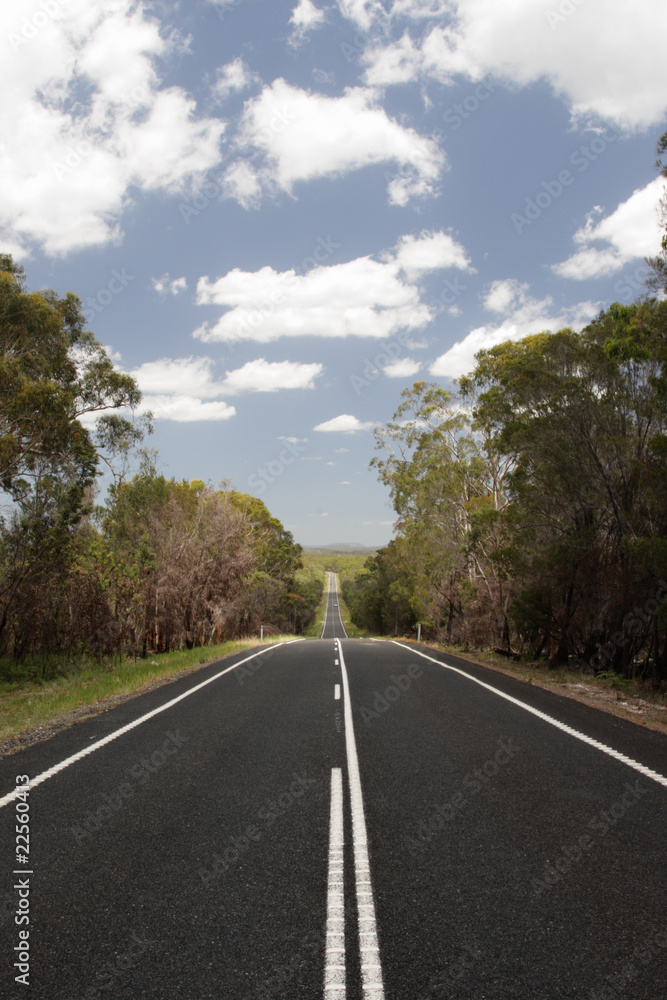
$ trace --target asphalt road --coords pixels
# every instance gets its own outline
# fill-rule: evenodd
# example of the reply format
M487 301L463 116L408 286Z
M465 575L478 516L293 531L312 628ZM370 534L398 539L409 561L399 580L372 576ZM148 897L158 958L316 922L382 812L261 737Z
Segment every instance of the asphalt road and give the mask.
M77 1000L100 998L284 1000L383 1000L553 1000L560 998L657 1000L667 995L667 912L664 874L667 840L667 741L664 736L453 657L390 642L324 638L241 653L133 700L0 761L0 835L4 883L0 889L0 938L3 961L0 996ZM30 866L17 863L14 786L18 773L29 777ZM29 987L15 981L21 970L12 967L29 930ZM332 613L327 628L341 628Z
M347 634L342 621L338 604L337 579L336 574L328 573L328 597L323 626L320 637L324 639L347 638Z

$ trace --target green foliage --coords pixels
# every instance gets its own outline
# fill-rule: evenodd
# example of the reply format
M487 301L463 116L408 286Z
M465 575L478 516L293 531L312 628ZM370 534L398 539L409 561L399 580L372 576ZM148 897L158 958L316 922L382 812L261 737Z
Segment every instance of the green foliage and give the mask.
M459 396L421 381L404 391L393 421L375 431L378 456L371 463L390 490L398 519L398 536L349 587L349 603L354 619L375 630L392 632L421 620L427 633L449 644L493 647L509 654L515 646L535 657L546 656L551 667L573 659L626 676L650 673L655 684L667 673L667 610L661 598L667 571L667 302L647 299L632 305L613 304L579 334L569 329L541 333L478 352L475 370L459 382ZM653 605L661 604L629 625L633 610Z

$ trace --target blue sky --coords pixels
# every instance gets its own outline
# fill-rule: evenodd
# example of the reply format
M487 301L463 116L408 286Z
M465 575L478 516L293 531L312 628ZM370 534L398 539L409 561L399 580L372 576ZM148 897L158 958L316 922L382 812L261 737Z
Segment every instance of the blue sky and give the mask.
M393 510L368 464L374 453L372 427L390 420L403 389L422 379L446 386L473 367L476 350L541 330L583 326L612 301L631 301L643 291L644 259L660 247L659 204L663 185L654 168L656 141L667 126L663 42L667 34L667 5L657 0L571 0L242 0L139 3L131 0L25 0L0 11L3 87L0 206L1 246L24 264L31 287L77 292L96 337L107 345L120 369L134 373L157 422L151 443L167 476L223 481L260 497L304 545L344 542L384 545L392 535Z

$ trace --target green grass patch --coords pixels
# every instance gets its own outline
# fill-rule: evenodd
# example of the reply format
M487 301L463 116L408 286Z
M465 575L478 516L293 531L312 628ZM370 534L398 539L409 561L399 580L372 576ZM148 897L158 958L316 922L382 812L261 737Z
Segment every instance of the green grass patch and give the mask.
M139 692L156 682L166 682L181 671L195 671L201 666L239 651L259 646L258 638L228 641L218 645L149 656L143 660L126 660L114 665L81 661L69 665L68 671L52 679L44 681L34 676L36 666L9 666L6 662L0 665L1 675L4 679L0 684L0 739L9 739L27 731L57 723L69 714L90 708L91 715L107 707L109 701ZM265 639L265 645L296 637L290 636L272 636L270 640Z
M308 625L303 634L305 638L319 638L323 628L328 598L328 587L326 584L320 601L317 607L314 620Z

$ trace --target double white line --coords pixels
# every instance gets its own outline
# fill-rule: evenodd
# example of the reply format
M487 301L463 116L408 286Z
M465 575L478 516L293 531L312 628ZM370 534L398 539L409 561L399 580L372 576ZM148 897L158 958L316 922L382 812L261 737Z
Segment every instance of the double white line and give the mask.
M369 861L367 835L355 737L354 733L348 679L340 640L335 640L338 647L343 685L346 751L351 804L353 843L362 979L362 994L365 1000L385 1000ZM324 992L325 1000L345 1000L346 994L344 894L344 876L343 853L344 846L342 773L339 767L332 770L331 791L330 835Z

